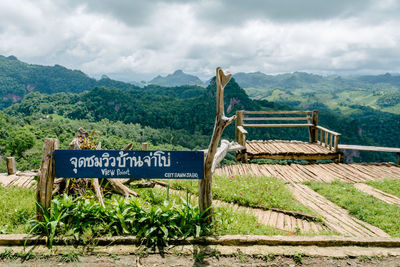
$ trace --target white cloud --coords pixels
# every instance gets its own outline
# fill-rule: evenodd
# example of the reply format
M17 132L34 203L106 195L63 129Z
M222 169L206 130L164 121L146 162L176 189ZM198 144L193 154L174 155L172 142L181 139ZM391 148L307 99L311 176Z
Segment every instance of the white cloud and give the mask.
M306 71L317 73L338 73L342 74L400 72L400 32L399 3L393 0L375 1L336 1L329 4L316 0L301 1L302 5L295 1L191 1L94 1L40 0L36 1L22 0L1 0L0 5L0 54L7 55L12 54L25 61L40 64L60 64L70 68L82 70L90 75L99 76L103 74L126 80L149 79L156 75L170 73L178 68L206 79L213 75L216 67L221 66L233 72L261 71L267 73Z

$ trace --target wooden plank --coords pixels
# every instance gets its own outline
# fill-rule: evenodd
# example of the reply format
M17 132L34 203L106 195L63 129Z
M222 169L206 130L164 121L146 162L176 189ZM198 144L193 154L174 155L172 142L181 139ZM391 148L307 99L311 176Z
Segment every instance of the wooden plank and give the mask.
M295 189L295 196L300 194L306 199L308 199L304 204L312 208L323 216L325 223L333 228L340 233L349 234L357 236L384 236L388 237L388 235L381 230L373 226L366 223L360 221L355 218L350 216L347 211L337 206L325 198L309 188L307 186L298 184L291 184L292 188Z
M304 114L311 115L312 113L312 111L243 111L244 114Z
M338 147L341 150L351 150L368 151L385 152L400 153L400 148L388 147L367 146L355 145L351 145L339 144Z
M285 214L284 217L284 226L285 230L290 231L293 229L291 223L291 219L289 215Z
M313 126L312 124L243 124L244 127L308 127Z
M305 154L301 154L301 155L293 153L288 153L280 155L281 154L253 154L249 153L249 156L248 154L249 159L265 159L286 160L333 160L338 158L338 154L335 153L331 154L313 154L309 155Z
M258 121L267 120L274 121L278 120L287 121L306 120L308 121L310 117L244 117L244 120L251 121Z
M242 134L248 134L248 133L244 128L243 126L237 126L238 131Z
M277 221L276 226L276 228L284 230L286 230L284 226L284 214L282 213L278 213Z
M376 198L381 200L389 204L391 204L400 205L400 198L396 196L392 195L380 190L366 184L361 183L357 183L353 186L357 189L367 194L371 195Z

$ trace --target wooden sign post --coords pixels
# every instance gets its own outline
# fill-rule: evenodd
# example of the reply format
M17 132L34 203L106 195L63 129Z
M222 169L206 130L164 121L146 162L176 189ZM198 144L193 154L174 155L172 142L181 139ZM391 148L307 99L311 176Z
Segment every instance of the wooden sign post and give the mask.
M52 193L54 181L55 174L53 156L54 151L59 148L59 143L57 139L49 138L45 138L43 147L42 160L41 164L40 173L37 182L37 190L36 197L38 202L42 205L45 210L49 211L51 206ZM43 215L43 211L41 207L37 206L37 219L42 222L44 218Z
M50 211L54 178L102 178L113 179L117 178L172 179L204 179L204 151L141 151L119 150L58 150L58 140L54 139L46 138L44 143L41 168L37 186L37 200L43 207L46 211ZM43 211L41 207L37 207L37 219L43 221Z
M16 173L17 171L16 166L16 162L14 157L7 157L6 160L7 165L8 175L12 175Z
M110 150L58 150L58 140L46 138L43 147L42 163L37 188L37 201L49 212L51 203L54 177L75 178L148 178L175 179L199 179L199 208L210 223L213 219L212 200L212 176L216 166L223 158L232 145L227 140L218 148L219 143L224 129L235 120L237 116L226 117L224 110L224 89L233 75L217 67L216 72L216 85L217 89L216 114L214 129L205 160L203 151L147 151L147 144L142 144L142 151ZM39 206L37 210L37 220L43 220L43 212ZM79 147L77 142L75 146Z

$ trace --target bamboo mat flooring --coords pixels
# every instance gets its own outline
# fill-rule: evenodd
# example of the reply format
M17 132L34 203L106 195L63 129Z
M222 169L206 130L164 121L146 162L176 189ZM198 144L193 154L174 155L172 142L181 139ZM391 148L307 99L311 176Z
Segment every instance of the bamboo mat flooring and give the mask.
M243 206L236 204L214 199L213 202L213 206L220 207L232 207L236 211L241 211L251 216L256 216L257 223L272 227L281 230L293 233L299 230L303 233L307 233L316 234L320 233L324 231L329 231L328 227L320 223L309 220L297 218L294 216L282 212L271 210L266 210L262 209ZM170 193L180 195L183 197L185 196L186 192L179 190L173 189L169 189ZM154 186L158 188L166 189L166 187L159 185ZM198 196L191 196L197 198L197 197Z
M341 208L328 200L305 185L292 183L292 184L287 185L297 199L304 205L305 205L312 209L322 216L324 223L331 229L345 236L368 237L390 237L389 235L380 229L367 223L350 216L347 210Z
M299 141L291 140L255 140L251 141L246 141L246 153L254 155L262 155L266 154L273 155L289 154L290 153L311 155L315 154L322 155L334 154L336 153L326 147L320 145L316 143L311 143Z
M261 224L273 227L274 228L290 232L296 232L297 229L300 229L301 233L312 233L317 234L321 232L329 230L327 227L322 224L315 222L307 220L296 218L295 216L289 215L284 213L271 210L266 210L255 208L240 206L236 204L232 204L217 200L213 200L213 205L220 206L229 205L236 210L245 212L256 217L258 222Z
M310 181L331 182L335 180L338 180L349 183L360 183L369 180L380 180L386 178L393 178L400 179L400 166L392 163L359 163L347 164L341 163L311 164L305 165L294 163L289 165L271 164L243 164L225 165L217 169L215 173L218 175L226 175L230 176L235 175L248 175L267 176L280 178L289 183L296 183Z
M32 188L36 186L36 183L33 178L38 175L38 172L26 171L28 172L20 172L16 174L12 175L0 175L0 183L4 186L17 186L21 187Z
M363 183L357 183L353 185L356 186L354 187L361 191L385 202L389 204L400 205L400 198L391 194L385 192L368 185Z

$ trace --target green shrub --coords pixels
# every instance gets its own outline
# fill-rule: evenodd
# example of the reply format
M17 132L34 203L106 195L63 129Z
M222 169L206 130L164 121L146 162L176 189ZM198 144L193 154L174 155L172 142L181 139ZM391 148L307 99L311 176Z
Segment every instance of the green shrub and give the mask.
M52 210L51 215L43 209L45 221L41 222L34 219L30 221L31 227L29 234L36 233L45 234L48 238L48 245L51 249L55 236L60 235L72 236L78 239L90 239L97 236L108 235L114 236L119 235L136 235L141 239L141 243L149 247L158 247L160 248L168 246L168 239L178 239L190 237L196 237L211 233L212 226L205 223L205 218L199 211L198 206L194 207L187 200L181 199L182 204L178 204L174 201L165 201L161 204L155 205L138 198L133 198L125 199L121 197L117 197L105 200L105 207L102 207L94 198L84 198L80 197L74 199L70 196L64 195L63 197L52 200ZM39 203L39 207L43 208Z

